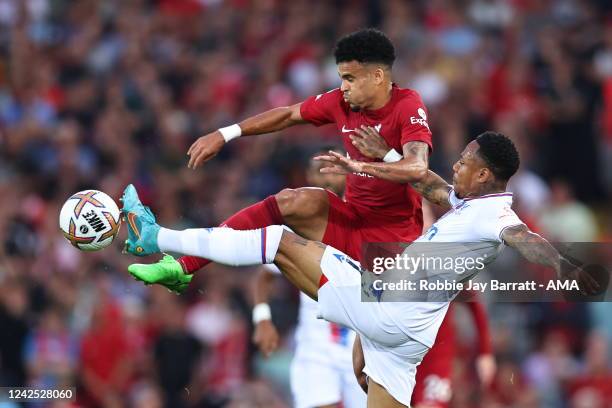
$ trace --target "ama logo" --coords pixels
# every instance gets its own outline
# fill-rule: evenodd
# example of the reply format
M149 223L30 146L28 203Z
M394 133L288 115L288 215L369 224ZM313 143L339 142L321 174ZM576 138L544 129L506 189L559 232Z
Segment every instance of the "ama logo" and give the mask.
M410 123L413 124L419 124L426 127L428 130L429 128L427 121L427 116L425 111L422 107L417 109L417 115L418 113L419 117L411 116L410 119Z

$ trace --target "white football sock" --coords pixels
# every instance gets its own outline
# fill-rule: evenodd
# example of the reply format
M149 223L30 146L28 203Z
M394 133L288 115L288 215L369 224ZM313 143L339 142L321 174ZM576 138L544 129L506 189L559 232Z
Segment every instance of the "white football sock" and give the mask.
M283 232L283 226L275 225L255 230L235 230L224 227L200 229L188 229L181 231L160 228L157 241L160 252L174 252L186 255L201 257L219 263L232 266L246 266L273 262L277 252Z

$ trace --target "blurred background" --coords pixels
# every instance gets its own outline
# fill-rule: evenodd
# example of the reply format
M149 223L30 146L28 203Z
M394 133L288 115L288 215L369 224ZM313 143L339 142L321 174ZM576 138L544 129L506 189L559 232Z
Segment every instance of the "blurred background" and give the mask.
M280 278L272 303L274 317L283 335L282 349L264 361L250 343L253 269L231 269L212 265L199 272L187 293L179 297L157 287L147 288L129 279L125 266L133 259L120 253L120 243L98 253L80 253L59 234L57 217L62 204L73 192L94 187L118 198L125 185L133 182L164 225L180 228L216 225L232 213L283 188L303 186L307 157L321 145L340 142L334 129L302 126L277 134L234 141L200 171L186 169L186 148L200 135L272 107L289 104L340 85L331 53L337 37L366 26L378 26L393 39L398 57L394 69L395 83L418 90L427 106L435 144L430 167L445 176L465 143L483 130L494 129L511 136L521 149L522 167L512 184L518 213L534 229L558 241L611 241L612 229L612 2L605 0L442 0L418 1L334 0L0 0L0 385L78 386L78 402L53 406L114 407L289 407L288 371L298 298L296 291ZM533 407L612 408L612 309L609 303L545 304L491 304L488 309L498 370L493 386L480 388L473 369L474 334L462 315L458 315L460 358L456 359L454 407Z

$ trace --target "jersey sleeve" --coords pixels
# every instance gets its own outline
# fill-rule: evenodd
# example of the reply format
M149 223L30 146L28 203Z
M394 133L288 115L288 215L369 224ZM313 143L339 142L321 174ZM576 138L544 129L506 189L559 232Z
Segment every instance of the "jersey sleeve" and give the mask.
M429 147L430 151L433 150L432 139L432 135L429 127L427 110L419 95L415 92L413 97L407 98L401 102L400 109L400 117L401 133L400 140L402 146L409 142L418 141L426 143Z
M335 113L340 109L343 100L341 91L337 88L328 92L307 98L300 106L300 114L304 120L316 126L320 126L325 124L334 123L336 117Z
M505 229L510 227L524 224L512 209L509 204L506 204L502 207L493 206L486 209L482 215L482 222L479 223L479 228L483 237L488 240L503 242L502 235Z

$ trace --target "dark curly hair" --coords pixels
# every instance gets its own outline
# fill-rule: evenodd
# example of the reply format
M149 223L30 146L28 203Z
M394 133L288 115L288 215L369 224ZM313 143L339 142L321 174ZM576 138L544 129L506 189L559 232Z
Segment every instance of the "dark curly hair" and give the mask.
M491 131L486 131L478 136L476 140L479 146L478 154L485 162L496 178L500 180L507 181L515 174L519 167L520 161L518 152L512 140L500 133Z
M395 57L395 53L394 46L386 35L377 29L369 28L357 31L342 37L337 43L334 52L334 56L337 64L344 62L356 61L360 63L380 63L392 68Z

